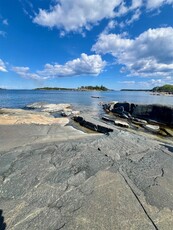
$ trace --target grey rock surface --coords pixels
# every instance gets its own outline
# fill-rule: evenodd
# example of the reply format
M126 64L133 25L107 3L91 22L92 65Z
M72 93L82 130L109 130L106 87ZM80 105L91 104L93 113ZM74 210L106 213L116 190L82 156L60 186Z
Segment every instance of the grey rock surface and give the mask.
M115 129L109 136L101 135L85 134L79 131L67 127L51 126L24 126L0 126L0 138L1 142L0 149L0 208L3 210L4 220L9 230L22 230L49 229L54 230L61 229L66 230L79 229L108 230L151 229L171 230L173 225L173 182L172 178L173 172L173 146L157 142L146 137ZM33 135L38 138L32 140ZM30 141L26 141L27 136Z

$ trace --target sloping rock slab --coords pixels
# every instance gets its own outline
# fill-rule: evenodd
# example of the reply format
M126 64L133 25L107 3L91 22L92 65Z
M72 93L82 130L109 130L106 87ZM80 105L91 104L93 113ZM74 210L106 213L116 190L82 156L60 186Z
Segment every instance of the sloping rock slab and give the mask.
M142 230L154 230L155 228L145 214L142 208L136 199L134 195L126 183L122 176L118 173L115 174L108 171L100 171L92 181L93 185L93 190L92 194L88 198L86 204L80 209L76 212L76 216L73 222L66 226L66 229L86 230L91 229L108 229L127 230L131 229Z

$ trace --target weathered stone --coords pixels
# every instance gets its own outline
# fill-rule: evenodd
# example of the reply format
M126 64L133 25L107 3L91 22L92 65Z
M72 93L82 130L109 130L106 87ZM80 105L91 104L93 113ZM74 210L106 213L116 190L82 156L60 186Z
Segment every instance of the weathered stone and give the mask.
M132 116L141 118L146 119L151 119L159 122L162 123L166 124L170 126L173 126L173 107L171 107L160 105L137 105L134 109L132 115Z
M127 122L119 120L115 120L114 123L116 125L122 127L129 128L130 126Z
M44 112L58 112L70 107L72 105L68 104L50 104L41 102L37 102L26 106L27 108L34 109L39 109Z
M139 125L142 125L147 124L147 121L142 119L134 118L131 119L132 123Z
M34 112L29 110L13 109L1 109L0 112L0 125L5 125L24 124L41 124L48 125L55 124L59 124L63 126L69 123L69 119L67 118L55 118L48 113L43 112Z
M160 127L157 125L153 125L145 124L147 125L143 125L144 128L152 132L159 132L160 131Z
M85 134L69 126L61 127L57 125L46 126L40 125L17 125L13 126L0 126L0 207L3 211L4 221L10 230L62 229L66 230L79 229L107 229L128 230L149 229L172 230L173 222L173 182L172 178L173 170L173 146L164 144L141 135L114 128L114 132L109 136L101 135ZM90 122L94 123L93 119L86 116L84 118ZM103 124L99 121L95 121L96 126Z
M61 113L62 116L70 116L72 113L72 109L64 109Z
M122 176L118 173L112 173L107 171L103 171L98 173L94 179L94 189L92 193L86 203L77 211L72 223L67 224L67 229L84 229L115 229L120 230L139 229L143 230L148 229L154 230L155 228L145 214L142 208L136 200L134 195L124 180Z

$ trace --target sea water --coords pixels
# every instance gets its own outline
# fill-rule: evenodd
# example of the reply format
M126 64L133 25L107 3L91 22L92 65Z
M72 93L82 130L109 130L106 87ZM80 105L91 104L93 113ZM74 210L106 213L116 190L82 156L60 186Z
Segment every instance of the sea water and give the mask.
M45 90L0 90L0 108L4 107L7 108L23 108L27 105L35 102L58 103L67 103L71 104L74 109L77 110L89 112L96 114L100 112L101 108L100 104L105 102L106 103L110 101L115 101L124 102L124 101L132 103L149 104L173 105L173 96L161 95L152 95L151 92L135 91L107 91L103 92L99 91L79 91Z

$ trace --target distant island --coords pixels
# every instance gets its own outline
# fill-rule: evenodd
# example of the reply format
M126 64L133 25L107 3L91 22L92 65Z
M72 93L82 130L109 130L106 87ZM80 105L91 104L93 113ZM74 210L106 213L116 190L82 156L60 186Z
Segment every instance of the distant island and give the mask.
M160 92L173 94L173 85L167 84L165 85L164 85L160 87L155 87L151 90L154 92L158 92L159 93Z
M147 89L122 89L119 91L151 91L153 90Z
M94 91L92 90L99 91L108 91L109 89L102 85L100 86L82 86L77 89L77 90L84 91Z
M61 90L76 91L108 91L109 89L102 85L100 86L83 86L76 88L66 88L54 87L50 87L36 88L33 90Z
M67 88L53 87L44 87L42 88L36 88L33 90L71 90L69 91L73 90L77 90L73 88Z
M147 91L157 93L162 93L173 94L173 85L167 84L166 85L155 87L152 89L121 89L121 91Z

